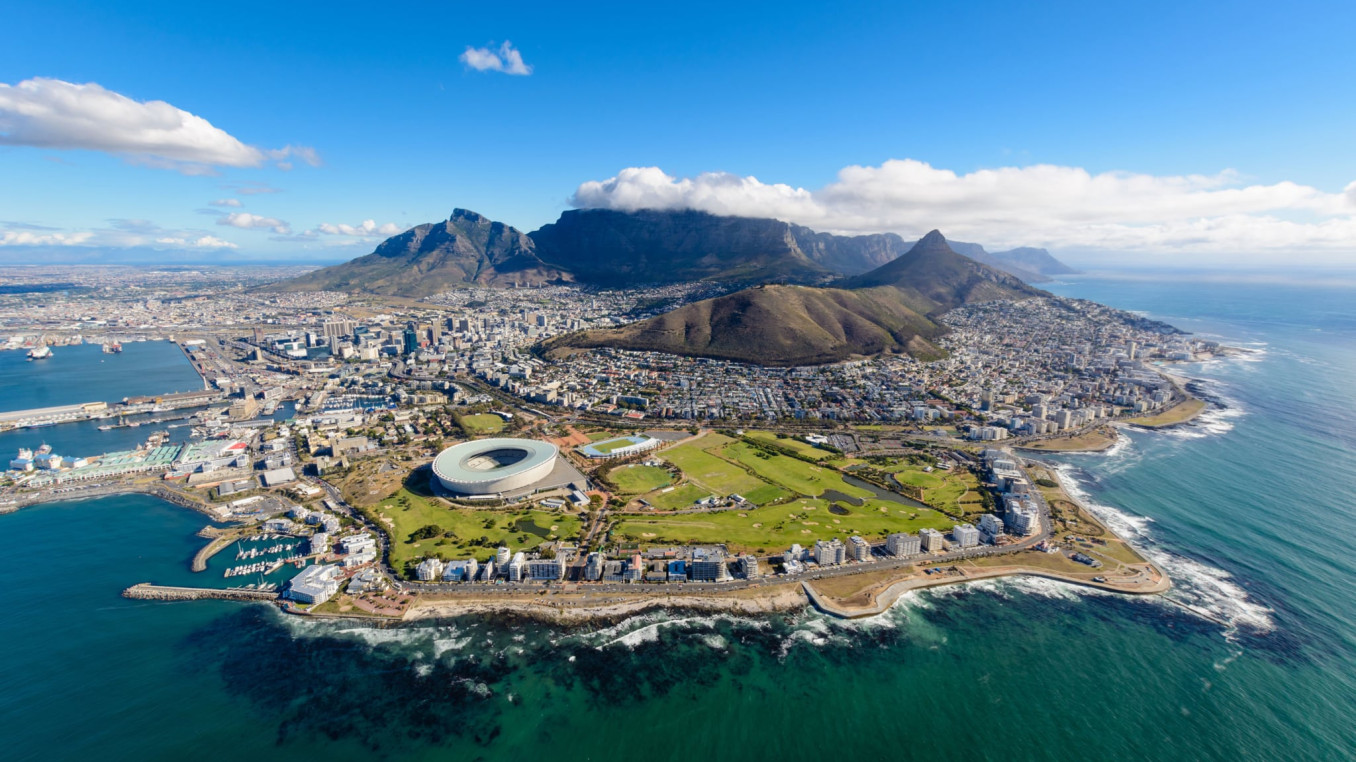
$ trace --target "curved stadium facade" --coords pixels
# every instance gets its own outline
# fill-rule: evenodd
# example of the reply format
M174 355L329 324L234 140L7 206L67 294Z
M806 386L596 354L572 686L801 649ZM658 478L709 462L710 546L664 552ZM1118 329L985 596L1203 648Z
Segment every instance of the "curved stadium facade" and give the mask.
M432 466L433 473L445 489L461 495L493 495L529 487L550 475L555 467L559 451L554 444L531 440L507 438L492 438L456 444L442 451L435 459Z

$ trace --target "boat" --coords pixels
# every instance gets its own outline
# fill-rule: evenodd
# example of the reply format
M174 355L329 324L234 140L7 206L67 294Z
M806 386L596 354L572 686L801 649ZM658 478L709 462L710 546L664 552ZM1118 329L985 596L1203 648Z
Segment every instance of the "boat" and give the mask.
M121 353L123 348L121 343L117 341L114 341L103 344L103 352L106 354L110 354Z
M36 360L47 359L52 356L51 348L46 345L39 345L28 352L27 357L29 361Z

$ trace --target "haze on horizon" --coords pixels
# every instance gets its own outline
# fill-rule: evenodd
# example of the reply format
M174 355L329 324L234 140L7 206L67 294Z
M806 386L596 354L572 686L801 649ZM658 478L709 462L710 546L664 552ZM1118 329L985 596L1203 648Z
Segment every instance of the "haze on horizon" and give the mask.
M410 4L378 16L324 6L242 4L232 15L165 2L115 9L92 3L54 2L7 11L8 43L0 52L0 262L335 262L368 253L381 239L464 206L529 231L576 207L694 209L720 214L773 217L836 233L896 232L909 239L932 229L995 249L1041 245L1075 266L1259 267L1356 265L1356 164L1349 147L1356 121L1356 52L1347 40L1356 9L1345 3L1109 4L1047 3L1037 10L990 2L962 9L764 4L686 6L683 14L619 4L502 10Z

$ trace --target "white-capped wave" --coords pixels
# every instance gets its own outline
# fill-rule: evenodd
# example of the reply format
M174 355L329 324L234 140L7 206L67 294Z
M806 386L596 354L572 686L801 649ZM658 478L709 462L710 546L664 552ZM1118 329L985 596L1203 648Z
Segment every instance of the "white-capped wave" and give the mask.
M1173 580L1174 586L1165 596L1187 609L1224 624L1231 629L1246 627L1262 633L1275 628L1270 609L1252 600L1245 589L1226 571L1168 550L1152 538L1150 530L1152 518L1133 515L1119 509L1093 501L1074 476L1072 466L1063 465L1055 469L1056 476L1067 493L1122 538L1131 542L1135 549L1161 568Z

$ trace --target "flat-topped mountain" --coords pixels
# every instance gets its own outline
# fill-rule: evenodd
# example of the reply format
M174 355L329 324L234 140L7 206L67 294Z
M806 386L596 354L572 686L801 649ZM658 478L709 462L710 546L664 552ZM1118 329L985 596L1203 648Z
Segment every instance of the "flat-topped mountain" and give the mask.
M775 282L812 283L830 280L837 272L808 257L800 248L789 224L773 219L716 216L705 212L644 210L625 212L601 209L566 210L557 221L529 234L543 261L571 272L582 282L615 285L709 280L752 283Z
M455 209L449 219L443 222L419 225L384 241L371 254L273 285L272 290L310 291L325 290L359 292L419 298L464 285L507 286L515 284L536 285L546 282L569 279L569 275L540 261L530 238L514 228L465 209Z
M659 316L613 329L586 331L554 338L540 347L549 355L575 348L604 347L716 358L774 366L821 364L897 351L928 360L945 354L932 342L948 330L934 319L959 305L985 301L1025 298L1043 293L1012 276L955 253L941 234L935 230L900 257L872 271L838 282L835 287L761 286L693 303Z

